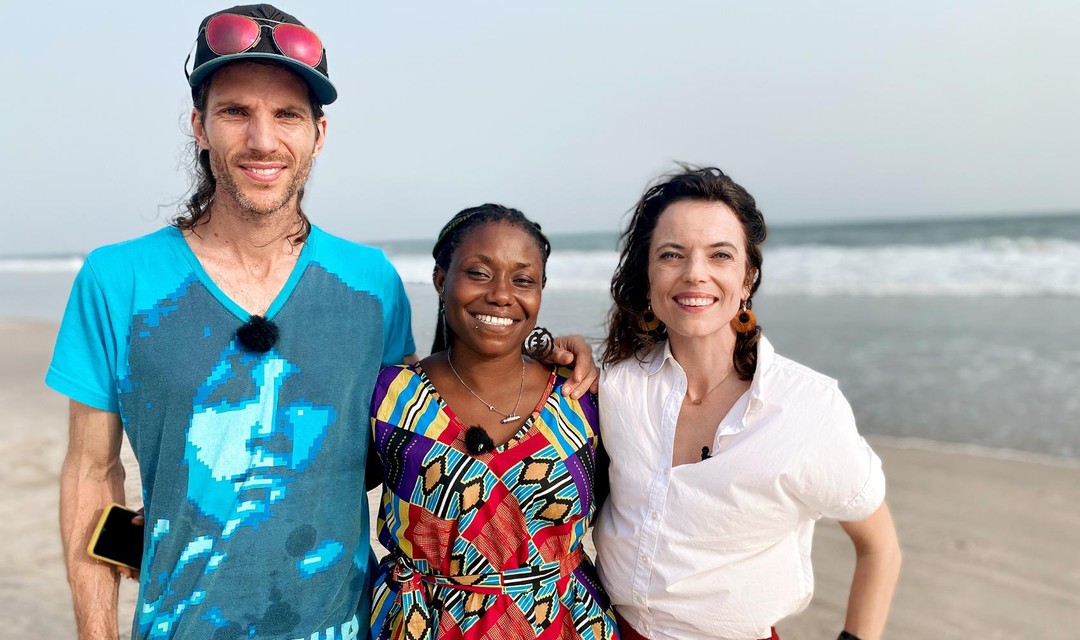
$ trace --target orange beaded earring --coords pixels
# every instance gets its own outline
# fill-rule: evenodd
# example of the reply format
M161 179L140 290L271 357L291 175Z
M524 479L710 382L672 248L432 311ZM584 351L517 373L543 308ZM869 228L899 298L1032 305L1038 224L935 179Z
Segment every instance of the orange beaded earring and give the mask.
M637 319L638 328L647 333L654 331L659 327L660 321L653 312L650 304L646 311Z
M753 331L757 324L755 314L751 311L749 299L742 301L739 311L731 321L731 325L736 332L745 334Z

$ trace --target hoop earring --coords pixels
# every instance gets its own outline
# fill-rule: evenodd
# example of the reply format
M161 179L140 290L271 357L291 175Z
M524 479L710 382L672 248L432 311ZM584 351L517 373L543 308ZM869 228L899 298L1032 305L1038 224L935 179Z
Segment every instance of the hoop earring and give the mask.
M749 299L742 301L739 311L731 321L731 325L736 332L743 334L749 333L755 329L757 325L755 314L751 311Z
M522 353L537 361L546 362L554 350L554 343L552 334L544 327L536 326L527 337L522 345Z
M654 331L660 326L661 321L655 315L650 304L648 307L637 320L638 327L643 331L647 333Z

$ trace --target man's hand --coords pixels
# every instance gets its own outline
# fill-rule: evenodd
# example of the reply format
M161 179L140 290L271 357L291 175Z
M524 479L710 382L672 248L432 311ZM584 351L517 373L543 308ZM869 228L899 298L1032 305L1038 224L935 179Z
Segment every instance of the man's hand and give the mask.
M587 391L597 392L599 375L599 370L594 359L592 349L581 335L559 336L554 339L554 349L548 360L549 363L573 367L570 379L562 386L562 393L575 400L579 399Z
M135 569L125 566L116 565L116 570L123 576L138 582L140 578L140 573L139 569ZM131 522L137 526L145 526L144 512L144 508L140 508L135 516L133 516Z

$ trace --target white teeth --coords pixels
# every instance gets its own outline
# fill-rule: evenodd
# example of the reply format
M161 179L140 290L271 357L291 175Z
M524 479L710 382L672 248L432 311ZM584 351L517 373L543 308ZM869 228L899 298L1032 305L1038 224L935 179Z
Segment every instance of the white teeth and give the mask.
M478 314L474 317L480 322L486 324L498 326L508 326L512 324L513 320L509 318Z
M676 302L684 306L693 306L697 307L702 306L708 306L714 302L714 298L675 298Z
M249 167L249 171L257 174L264 175L269 175L277 172L280 170L277 168L253 168Z

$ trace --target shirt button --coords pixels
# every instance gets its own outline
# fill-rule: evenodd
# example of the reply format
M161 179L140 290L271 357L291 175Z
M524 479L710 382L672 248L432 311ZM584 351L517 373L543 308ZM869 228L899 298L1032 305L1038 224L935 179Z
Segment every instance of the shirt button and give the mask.
M650 519L656 521L659 517L659 513L653 510L650 514Z
M640 561L644 564L649 564L649 560L650 560L648 556L644 554L643 553L640 557Z

